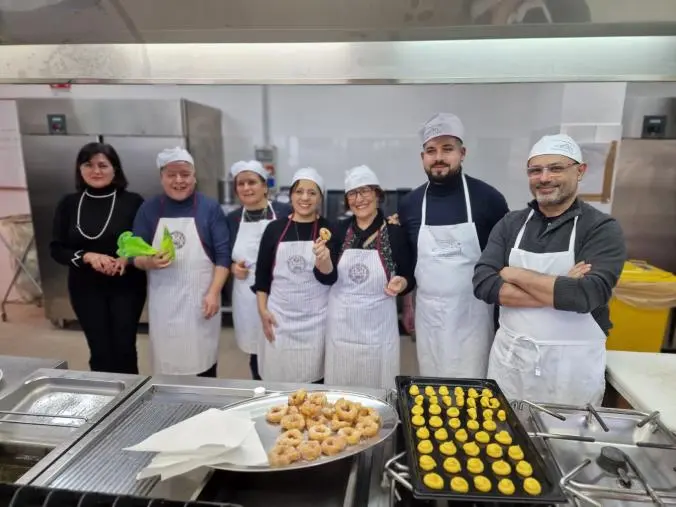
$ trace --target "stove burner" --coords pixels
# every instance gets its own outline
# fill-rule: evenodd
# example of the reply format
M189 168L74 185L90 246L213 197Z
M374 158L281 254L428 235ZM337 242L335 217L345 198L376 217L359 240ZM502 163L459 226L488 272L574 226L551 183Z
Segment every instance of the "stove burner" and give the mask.
M601 453L597 458L597 463L602 469L611 474L618 476L620 484L624 487L629 488L631 487L631 480L628 474L628 466L627 457L624 452L615 447L607 446L601 449Z

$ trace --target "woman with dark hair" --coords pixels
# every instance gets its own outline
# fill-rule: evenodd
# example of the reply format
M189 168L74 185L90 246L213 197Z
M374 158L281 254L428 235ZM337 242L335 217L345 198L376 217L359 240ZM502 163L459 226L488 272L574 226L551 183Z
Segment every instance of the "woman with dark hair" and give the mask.
M258 255L254 285L251 289L256 293L259 313L265 337L259 349L258 362L262 379L266 381L313 383L322 383L324 371L324 353L329 287L320 283L323 276L318 270L314 247L316 243L330 241L330 226L326 219L320 216L321 203L325 191L323 179L314 168L306 168L297 170L292 179L290 197L293 210L289 217L281 217L268 225L263 234Z
M413 260L405 233L399 225L388 223L379 207L384 194L375 173L367 166L358 166L348 172L345 181L345 205L354 214L351 219L343 221L337 228L335 240L331 248L319 243L315 248L318 261L317 268L327 277L321 282L332 285L329 297L325 365L325 382L330 385L358 386L380 388L393 388L395 376L399 375L400 345L396 297L407 293L415 287Z
M265 340L261 322L258 314L255 294L249 289L255 280L256 263L262 236L268 224L275 219L288 216L292 209L286 204L272 203L268 200L267 171L259 161L240 161L232 166L231 171L234 180L235 192L242 206L229 213L227 217L232 247L232 272L234 276L232 295L233 321L235 336L239 348L250 356L250 368L253 380L261 380L258 369L257 355L258 349Z
M85 334L90 351L90 370L95 371L138 374L136 343L137 326L146 300L146 281L144 273L116 257L117 239L121 233L132 229L134 218L143 201L141 196L126 190L128 184L118 154L111 145L95 142L84 145L76 157L75 172L76 193L66 195L59 203L55 212L53 226L53 237L50 245L51 255L55 261L69 268L68 288L71 305Z

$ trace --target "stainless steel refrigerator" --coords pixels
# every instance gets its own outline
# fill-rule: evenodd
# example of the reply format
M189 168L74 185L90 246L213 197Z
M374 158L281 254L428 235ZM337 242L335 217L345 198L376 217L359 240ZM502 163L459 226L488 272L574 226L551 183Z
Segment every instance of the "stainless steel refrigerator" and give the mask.
M80 148L86 143L100 141L111 144L118 151L132 190L148 197L161 191L158 171L155 164L157 153L166 147L188 147L195 160L199 190L218 200L218 182L224 172L224 160L220 110L185 100L118 100L20 99L17 103L25 168L42 284L46 317L59 326L76 319L67 295L67 268L59 265L51 259L49 252L54 211L61 196L74 191L75 159Z

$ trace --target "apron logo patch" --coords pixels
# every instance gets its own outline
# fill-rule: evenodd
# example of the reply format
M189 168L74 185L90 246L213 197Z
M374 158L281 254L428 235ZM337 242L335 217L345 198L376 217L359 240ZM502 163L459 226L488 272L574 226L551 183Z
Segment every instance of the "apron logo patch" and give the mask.
M176 249L180 249L185 245L186 241L185 235L182 232L178 231L173 231L175 232L171 232L171 235L172 241Z
M456 241L438 241L436 246L433 250L433 256L445 258L454 257L462 254L462 246L460 242Z
M370 273L369 269L365 264L359 263L350 267L348 274L350 280L357 284L361 284L368 280Z
M293 255L287 259L287 264L288 268L291 272L296 274L305 271L307 263L304 257L300 255Z

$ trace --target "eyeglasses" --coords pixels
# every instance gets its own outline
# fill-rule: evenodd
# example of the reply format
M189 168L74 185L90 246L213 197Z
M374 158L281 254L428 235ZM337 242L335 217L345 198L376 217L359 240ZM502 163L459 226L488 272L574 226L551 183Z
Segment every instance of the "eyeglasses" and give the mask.
M374 192L373 188L369 187L362 187L357 189L351 190L346 193L347 200L355 200L359 196L363 198L370 197Z
M571 167L579 165L579 163L572 163L567 165L557 164L553 164L549 166L538 166L528 167L526 170L528 177L531 178L540 177L545 171L549 172L552 176L558 176Z

